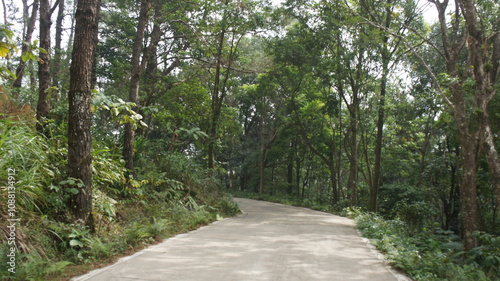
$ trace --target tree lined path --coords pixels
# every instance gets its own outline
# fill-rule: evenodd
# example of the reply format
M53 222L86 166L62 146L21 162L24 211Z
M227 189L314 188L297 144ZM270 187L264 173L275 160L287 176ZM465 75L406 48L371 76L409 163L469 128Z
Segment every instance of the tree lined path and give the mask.
M321 212L278 204L246 199L236 199L244 213L240 216L222 221L201 229L173 238L130 257L124 259L113 265L74 279L74 281L101 280L111 281L116 280L218 280L284 280L288 281L299 280L368 280L372 281L405 280L403 276L394 275L384 262L377 258L375 254L358 235L351 220Z

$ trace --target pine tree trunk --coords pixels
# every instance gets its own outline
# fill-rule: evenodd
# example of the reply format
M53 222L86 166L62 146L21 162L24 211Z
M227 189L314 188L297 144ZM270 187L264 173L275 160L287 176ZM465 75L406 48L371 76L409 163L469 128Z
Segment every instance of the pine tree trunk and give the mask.
M100 0L78 0L75 16L75 34L70 72L69 104L68 129L68 171L69 177L80 179L84 186L79 187L79 193L71 197L70 210L76 219L83 221L86 225L93 229L92 208L92 192L91 145L92 141L91 132L91 114L90 110L91 100L91 82L94 59L95 47L95 36L98 31L97 24L98 26L97 18Z
M47 52L40 52L39 57L38 70L39 88L37 110L37 131L40 133L45 133L45 128L46 120L50 111L50 103L49 90L51 82L50 69L50 53L51 41L50 35L51 21L50 0L40 0L40 21L39 30L40 36L39 47L45 50Z

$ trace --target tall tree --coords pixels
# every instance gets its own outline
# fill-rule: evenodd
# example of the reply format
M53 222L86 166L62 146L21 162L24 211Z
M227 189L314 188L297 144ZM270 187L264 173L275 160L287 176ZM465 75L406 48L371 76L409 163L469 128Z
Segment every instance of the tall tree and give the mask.
M62 44L63 26L63 22L65 15L65 0L58 0L58 11L56 21L55 33L54 56L52 64L53 78L52 84L58 88L60 81L60 77L62 57Z
M68 173L69 177L75 178L81 182L78 193L72 196L70 204L70 210L75 217L81 220L87 225L93 228L92 207L92 192L91 145L92 141L91 132L91 85L95 48L95 38L98 31L98 16L100 0L78 0L75 16L75 33L70 71L69 105L68 128Z
M228 10L229 0L224 1L222 21L220 23L220 30L217 36L217 44L215 58L215 70L213 86L211 93L212 100L210 125L209 134L210 138L208 148L208 168L213 170L215 167L215 149L217 138L217 130L222 107L227 91L225 83L229 79L230 69L223 70L223 62L224 58L223 55L226 38L229 28L227 25L229 21L228 17L229 13ZM232 59L228 61L232 64ZM223 77L220 76L225 72Z
M472 233L482 229L482 219L479 209L477 185L477 178L478 166L482 150L485 145L489 148L486 152L494 174L498 156L494 144L488 141L489 127L488 105L496 93L495 84L498 73L494 66L498 67L498 63L490 60L496 56L491 53L497 48L492 48L491 34L495 34L499 30L485 28L477 11L479 6L472 0L456 0L454 7L454 16L449 24L447 12L450 5L449 0L438 1L430 0L436 7L438 12L442 43L442 55L444 59L448 76L447 83L451 93L448 103L452 110L461 147L461 153L463 172L463 178L460 185L461 213L466 251L478 245ZM462 68L464 61L462 56L465 47L467 58L465 62L469 67Z
M142 0L139 15L137 29L132 48L131 68L130 69L131 74L129 90L129 101L137 105L138 107L139 99L139 91L141 76L144 68L141 62L141 57L143 52L144 36L149 17L149 13L151 6L151 0ZM134 153L135 131L135 124L128 122L125 125L123 153L126 167L132 176L134 173Z
M382 164L383 132L386 115L385 105L386 103L388 87L390 82L391 66L397 66L399 62L402 58L401 53L405 46L402 44L403 36L407 31L409 27L413 27L420 22L418 20L419 15L414 1L404 1L386 0L383 5L368 0L360 1L362 13L374 29L371 33L375 39L372 41L376 43L376 48L378 55L378 63L381 69L377 109L376 140L375 139L373 172L369 183L370 189L370 198L368 206L371 211L377 211L378 195L381 184ZM403 8L403 12L395 13L395 9L400 9Z
M31 6L31 16L29 13L29 8L27 0L23 0L23 14L24 18L25 26L23 30L23 41L21 50L22 54L24 54L29 51L29 45L32 39L32 36L35 28L36 22L39 6L39 0L34 0ZM22 87L22 82L24 75L24 70L26 66L26 62L21 55L20 61L16 70L16 78L13 83L13 87L18 88Z
M215 169L216 153L216 145L219 138L218 133L222 111L226 97L230 91L231 85L231 79L233 76L237 62L240 43L246 34L256 30L261 23L259 19L261 11L259 6L256 1L251 0L247 0L239 2L230 0L220 1L222 2L215 1L215 6L206 9L213 9L211 13L211 21L209 28L212 36L216 40L210 39L206 41L212 41L212 46L206 46L211 50L211 69L213 69L213 79L210 86L211 90L211 98L212 102L210 115L208 153L208 161L207 165L209 169Z
M40 36L39 47L46 51L42 51L39 56L38 70L39 90L36 116L37 114L37 132L44 133L45 129L46 119L50 111L50 104L49 89L51 84L50 65L50 60L51 34L50 30L51 26L51 13L50 0L40 0L40 19L39 30Z

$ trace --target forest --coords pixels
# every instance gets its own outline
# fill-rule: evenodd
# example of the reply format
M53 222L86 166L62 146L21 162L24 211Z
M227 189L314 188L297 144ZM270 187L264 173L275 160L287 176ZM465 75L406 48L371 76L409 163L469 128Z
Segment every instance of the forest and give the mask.
M0 181L1 218L0 280L59 280L160 240L239 212L231 196L258 198L305 206L355 218L361 233L386 254L388 261L416 280L500 280L500 94L500 2L493 0L294 0L216 0L198 1L124 0L2 0L0 32Z

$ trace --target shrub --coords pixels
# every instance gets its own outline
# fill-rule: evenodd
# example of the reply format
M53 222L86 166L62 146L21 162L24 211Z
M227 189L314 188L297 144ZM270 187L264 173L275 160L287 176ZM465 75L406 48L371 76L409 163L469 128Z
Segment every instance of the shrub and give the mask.
M416 233L405 223L399 220L387 220L376 214L362 212L358 210L348 212L354 218L360 231L365 237L369 238L374 245L383 252L390 263L394 266L403 270L416 280L485 280L498 280L499 244L499 239L490 235L480 234L482 246L475 249L464 255L463 246L458 236L449 231L444 231L437 228L432 230L424 229Z

